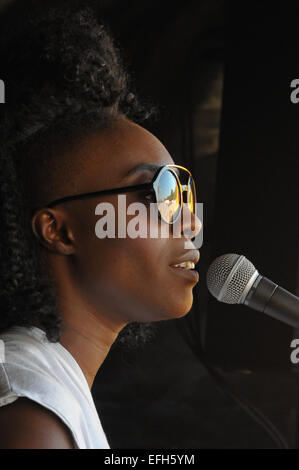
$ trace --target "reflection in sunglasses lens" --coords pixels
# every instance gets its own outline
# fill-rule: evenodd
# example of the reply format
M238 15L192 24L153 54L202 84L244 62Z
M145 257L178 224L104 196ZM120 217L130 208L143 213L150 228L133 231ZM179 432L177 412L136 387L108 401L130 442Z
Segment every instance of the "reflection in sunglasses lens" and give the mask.
M176 178L171 171L165 171L161 176L159 181L158 188L158 195L157 199L158 203L158 208L162 218L169 224L176 215L180 208L180 194L179 189Z

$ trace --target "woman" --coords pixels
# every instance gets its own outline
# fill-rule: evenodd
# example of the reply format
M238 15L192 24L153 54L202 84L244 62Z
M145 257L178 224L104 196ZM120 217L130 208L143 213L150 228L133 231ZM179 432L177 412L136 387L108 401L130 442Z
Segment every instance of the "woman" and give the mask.
M6 103L1 112L1 203L1 298L0 337L5 347L5 360L0 366L0 448L108 448L109 444L100 423L90 392L93 381L111 346L125 326L137 322L144 323L182 317L189 312L193 301L192 290L199 278L193 268L200 256L191 239L200 231L201 223L194 213L194 190L190 173L181 167L176 167L170 155L160 141L139 124L150 115L139 103L129 88L129 80L111 38L89 10L70 12L58 8L24 25L22 33L11 35L1 54L6 88ZM140 203L148 209L138 220L143 228L170 229L168 237L123 236L123 221L119 216L114 223L117 236L104 237L105 229L97 224L104 212L102 202L119 213L125 195L125 210L132 204ZM155 204L159 218L153 218L150 211L150 203ZM127 212L126 229L133 220L133 212ZM185 200L181 200L180 182L183 186ZM174 236L175 227L179 227L178 236Z

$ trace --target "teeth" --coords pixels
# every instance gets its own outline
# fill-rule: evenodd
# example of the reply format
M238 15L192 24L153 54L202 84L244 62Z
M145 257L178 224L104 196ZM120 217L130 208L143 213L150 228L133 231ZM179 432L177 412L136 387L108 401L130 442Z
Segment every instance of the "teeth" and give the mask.
M188 269L193 269L195 268L195 264L193 262L189 261L185 262L178 264L172 266L175 267L176 267Z

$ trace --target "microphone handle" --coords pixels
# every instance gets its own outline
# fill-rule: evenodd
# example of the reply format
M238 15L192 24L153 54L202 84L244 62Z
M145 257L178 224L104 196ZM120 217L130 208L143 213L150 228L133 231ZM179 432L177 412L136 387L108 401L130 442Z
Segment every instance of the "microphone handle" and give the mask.
M259 275L253 285L244 302L244 304L253 309L259 311L277 319L295 328L299 328L299 298L288 291L284 289L265 277Z

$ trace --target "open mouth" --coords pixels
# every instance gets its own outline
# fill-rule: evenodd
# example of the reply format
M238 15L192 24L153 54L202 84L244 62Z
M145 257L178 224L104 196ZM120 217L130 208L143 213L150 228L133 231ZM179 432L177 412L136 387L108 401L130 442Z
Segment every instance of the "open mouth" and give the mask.
M190 253L186 253L182 256L183 260L179 263L172 264L169 267L173 273L187 279L192 280L196 284L199 280L199 273L195 270L195 266L199 260L200 254L198 250L192 250Z

